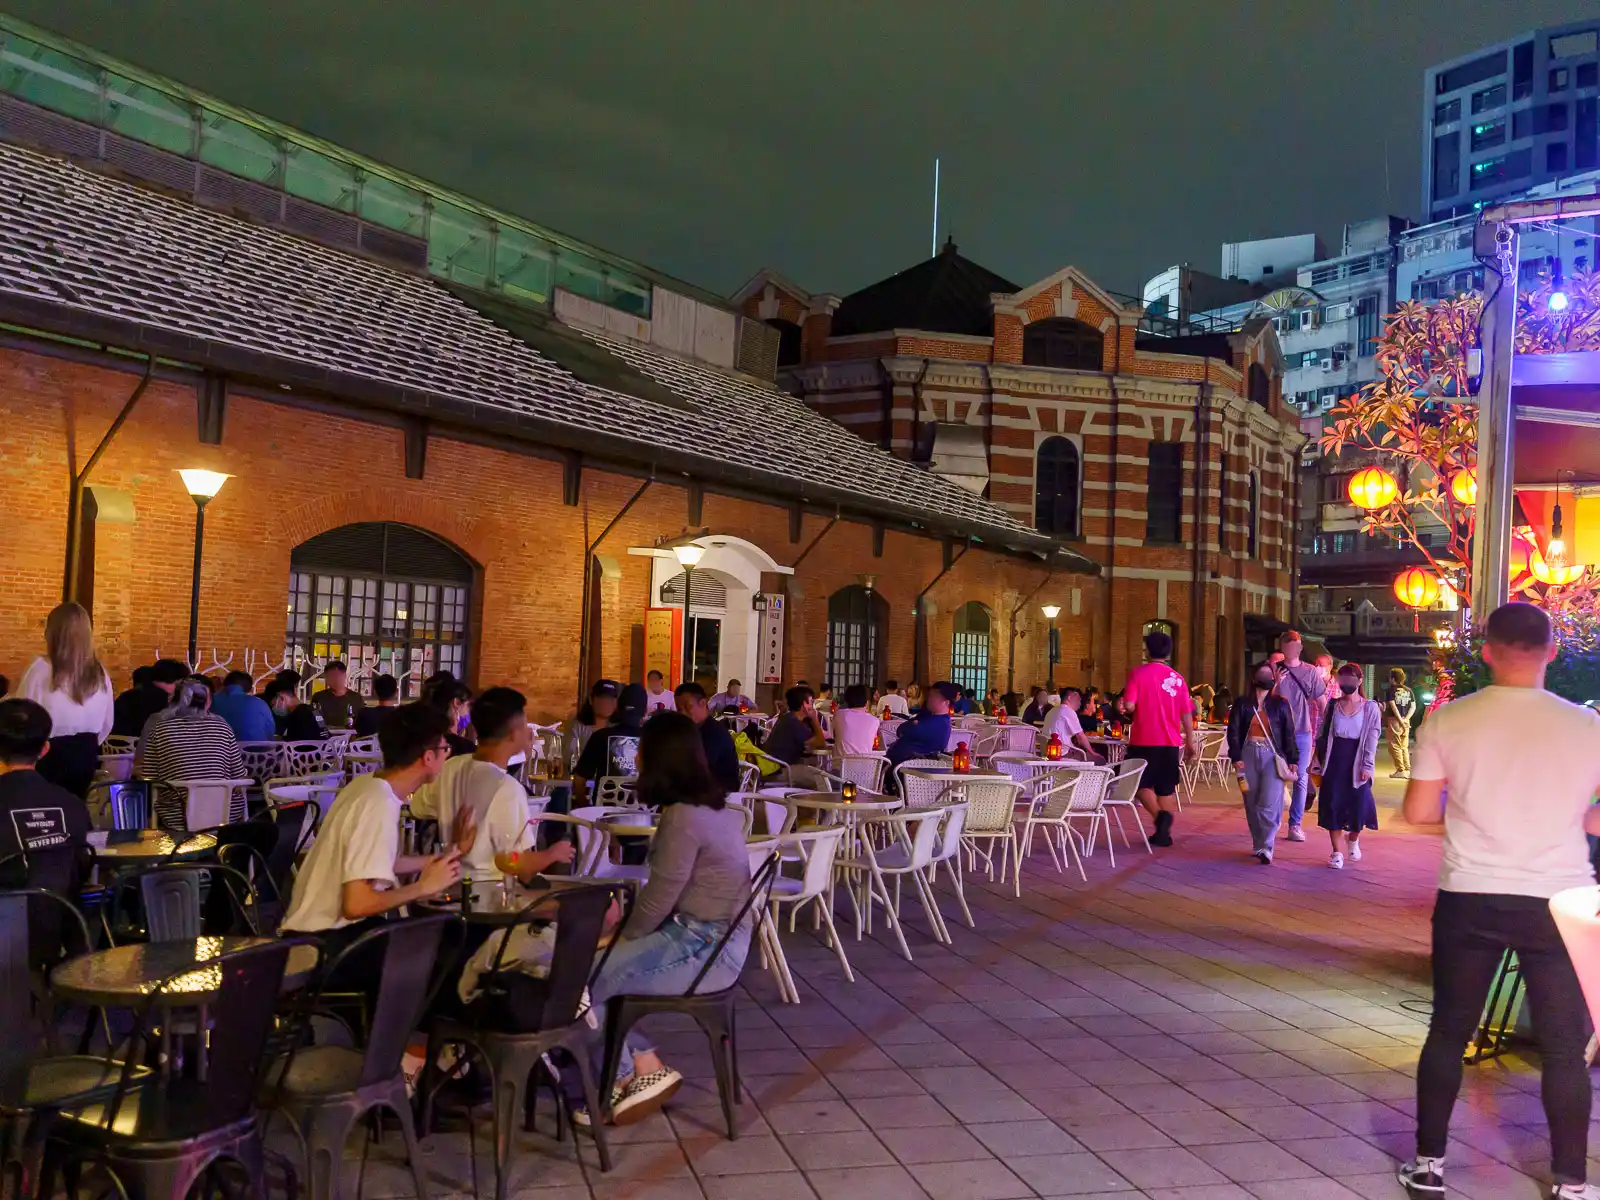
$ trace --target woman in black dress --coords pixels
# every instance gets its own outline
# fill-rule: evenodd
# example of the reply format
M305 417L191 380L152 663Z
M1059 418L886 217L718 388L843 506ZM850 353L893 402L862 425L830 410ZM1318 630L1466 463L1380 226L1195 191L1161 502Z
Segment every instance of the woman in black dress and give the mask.
M1339 697L1324 712L1314 751L1315 770L1321 777L1317 814L1319 826L1329 831L1331 846L1329 867L1342 870L1346 860L1359 861L1363 854L1358 840L1363 829L1377 829L1377 815L1371 784L1374 777L1377 746L1382 726L1382 714L1378 703L1361 695L1363 672L1359 664L1347 663L1338 670Z

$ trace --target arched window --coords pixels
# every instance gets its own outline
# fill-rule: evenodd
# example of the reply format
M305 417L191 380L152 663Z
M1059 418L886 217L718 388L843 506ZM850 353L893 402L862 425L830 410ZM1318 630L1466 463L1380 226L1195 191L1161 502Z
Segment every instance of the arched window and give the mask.
M1103 367L1103 335L1094 327L1071 318L1052 318L1029 323L1024 329L1023 364L1045 367L1101 371Z
M1178 628L1176 624L1168 620L1156 619L1145 622L1141 632L1142 636L1157 632L1164 632L1172 639L1172 652L1168 661L1174 663L1178 662Z
M800 364L802 356L802 328L793 322L778 318L768 319L765 323L779 332L780 338L777 363L780 367Z
M859 585L850 585L832 594L828 603L828 635L824 678L837 690L857 683L874 685L883 679L886 647L888 606L880 594Z
M1266 370L1258 363L1250 363L1247 374L1247 388L1249 401L1263 408L1269 407L1271 390L1270 378Z
M1258 556L1260 524L1259 501L1259 474L1251 470L1248 481L1247 536L1247 557L1254 559Z
M314 537L292 550L285 640L292 657L298 649L308 656L344 659L354 667L367 665L373 673L407 674L402 694L414 698L427 677L440 669L465 677L475 564L452 546L424 530L396 523L373 522L345 525ZM357 686L367 692L368 679L361 677Z
M1080 456L1076 444L1066 437L1054 436L1045 440L1036 450L1036 491L1035 524L1041 532L1060 537L1075 537L1078 533L1080 474Z
M952 649L951 681L965 689L971 689L981 698L988 689L991 622L990 614L983 604L973 601L962 605L955 614Z

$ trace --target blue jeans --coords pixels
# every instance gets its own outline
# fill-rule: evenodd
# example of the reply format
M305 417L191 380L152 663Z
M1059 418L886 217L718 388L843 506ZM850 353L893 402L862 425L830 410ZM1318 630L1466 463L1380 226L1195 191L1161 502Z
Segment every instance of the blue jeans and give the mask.
M1282 814L1285 784L1278 776L1275 755L1270 746L1252 739L1245 743L1242 762L1247 786L1243 801L1254 852L1262 850L1272 851Z
M597 1075L602 1063L605 1002L619 994L685 995L727 929L727 923L697 920L675 914L650 934L617 942L600 975L590 987L590 1001L602 1027L592 1042L592 1059ZM748 919L733 935L697 989L697 994L719 991L735 984L743 968L749 948L750 925ZM619 1076L630 1074L634 1056L653 1050L651 1043L634 1028L626 1037Z
M1310 768L1314 736L1312 732L1296 732L1295 739L1298 752L1299 770L1294 784L1289 816L1289 826L1298 828L1302 823L1307 801Z

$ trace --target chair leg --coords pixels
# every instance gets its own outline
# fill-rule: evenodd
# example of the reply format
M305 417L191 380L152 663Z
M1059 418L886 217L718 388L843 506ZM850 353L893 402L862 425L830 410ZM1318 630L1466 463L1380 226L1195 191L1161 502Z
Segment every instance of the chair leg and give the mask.
M729 1140L737 1140L736 1096L740 1091L733 1048L735 1039L734 1021L735 1017L730 1004L728 1013L701 1012L696 1014L697 1020L706 1034L711 1045L713 1064Z
M389 1101L389 1107L396 1113L400 1126L408 1163L412 1172L418 1200L428 1200L429 1195L412 1111L407 1099L403 1082L397 1082L394 1094Z
M835 925L832 907L818 904L818 907L829 939L841 964L848 982L855 983L855 977L845 951L843 941Z
M495 1137L496 1200L505 1200L515 1142L515 1132L524 1110L524 1096L533 1064L521 1053L511 1052L501 1055L488 1053L493 1087L493 1117Z
M603 1116L609 1118L609 1097L603 1112L596 1090L595 1084L586 1049L580 1045L569 1048L569 1052L576 1063L585 1100L590 1116L590 1129L596 1144L597 1153L602 1173L609 1173L612 1168L612 1161Z
M964 880L964 871L959 854L955 856L952 872L951 872L959 904L969 928L975 929L976 925L965 895Z

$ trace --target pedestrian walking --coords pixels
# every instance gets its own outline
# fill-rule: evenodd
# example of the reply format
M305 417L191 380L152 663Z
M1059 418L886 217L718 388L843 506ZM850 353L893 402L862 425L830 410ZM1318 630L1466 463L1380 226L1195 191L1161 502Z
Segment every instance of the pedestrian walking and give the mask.
M1392 778L1409 779L1411 722L1416 710L1416 700L1413 692L1406 684L1406 672L1399 667L1389 671L1389 686L1385 689L1383 705L1385 738L1393 767Z
M1364 829L1377 830L1376 804L1372 791L1377 744L1383 717L1379 705L1361 694L1363 670L1359 664L1346 662L1335 676L1341 698L1325 709L1315 746L1312 774L1319 776L1317 817L1319 826L1329 832L1331 846L1328 866L1342 870L1347 859L1355 863L1363 858L1359 838Z
M1316 667L1302 661L1303 644L1300 633L1290 630L1282 634L1279 642L1282 659L1278 669L1275 693L1287 702L1293 715L1295 738L1300 762L1311 762L1313 737L1319 727L1326 701L1327 681ZM1287 839L1296 842L1305 841L1302 824L1308 798L1309 772L1301 772L1295 781L1289 807Z
M1544 690L1545 671L1556 650L1547 613L1531 604L1511 602L1488 616L1483 656L1492 673L1493 685L1439 707L1421 729L1404 803L1404 817L1413 824L1444 824L1444 847L1432 933L1433 1005L1429 1031L1417 1067L1417 1155L1399 1169L1399 1180L1416 1196L1441 1196L1451 1113L1462 1082L1464 1049L1477 1029L1491 984L1507 947L1517 954L1540 1050L1543 1105L1550 1133L1552 1200L1596 1200L1586 1181L1591 1085L1585 1057L1590 1032L1587 1005L1547 904L1557 892L1594 883L1584 833L1600 834L1600 806L1590 807L1600 781L1600 715Z
M1292 714L1286 701L1272 693L1276 677L1271 664L1265 661L1255 668L1253 687L1233 702L1228 714L1227 744L1243 794L1243 803L1252 843L1252 853L1263 866L1272 864L1276 838L1283 811L1286 784L1292 784L1300 769Z

